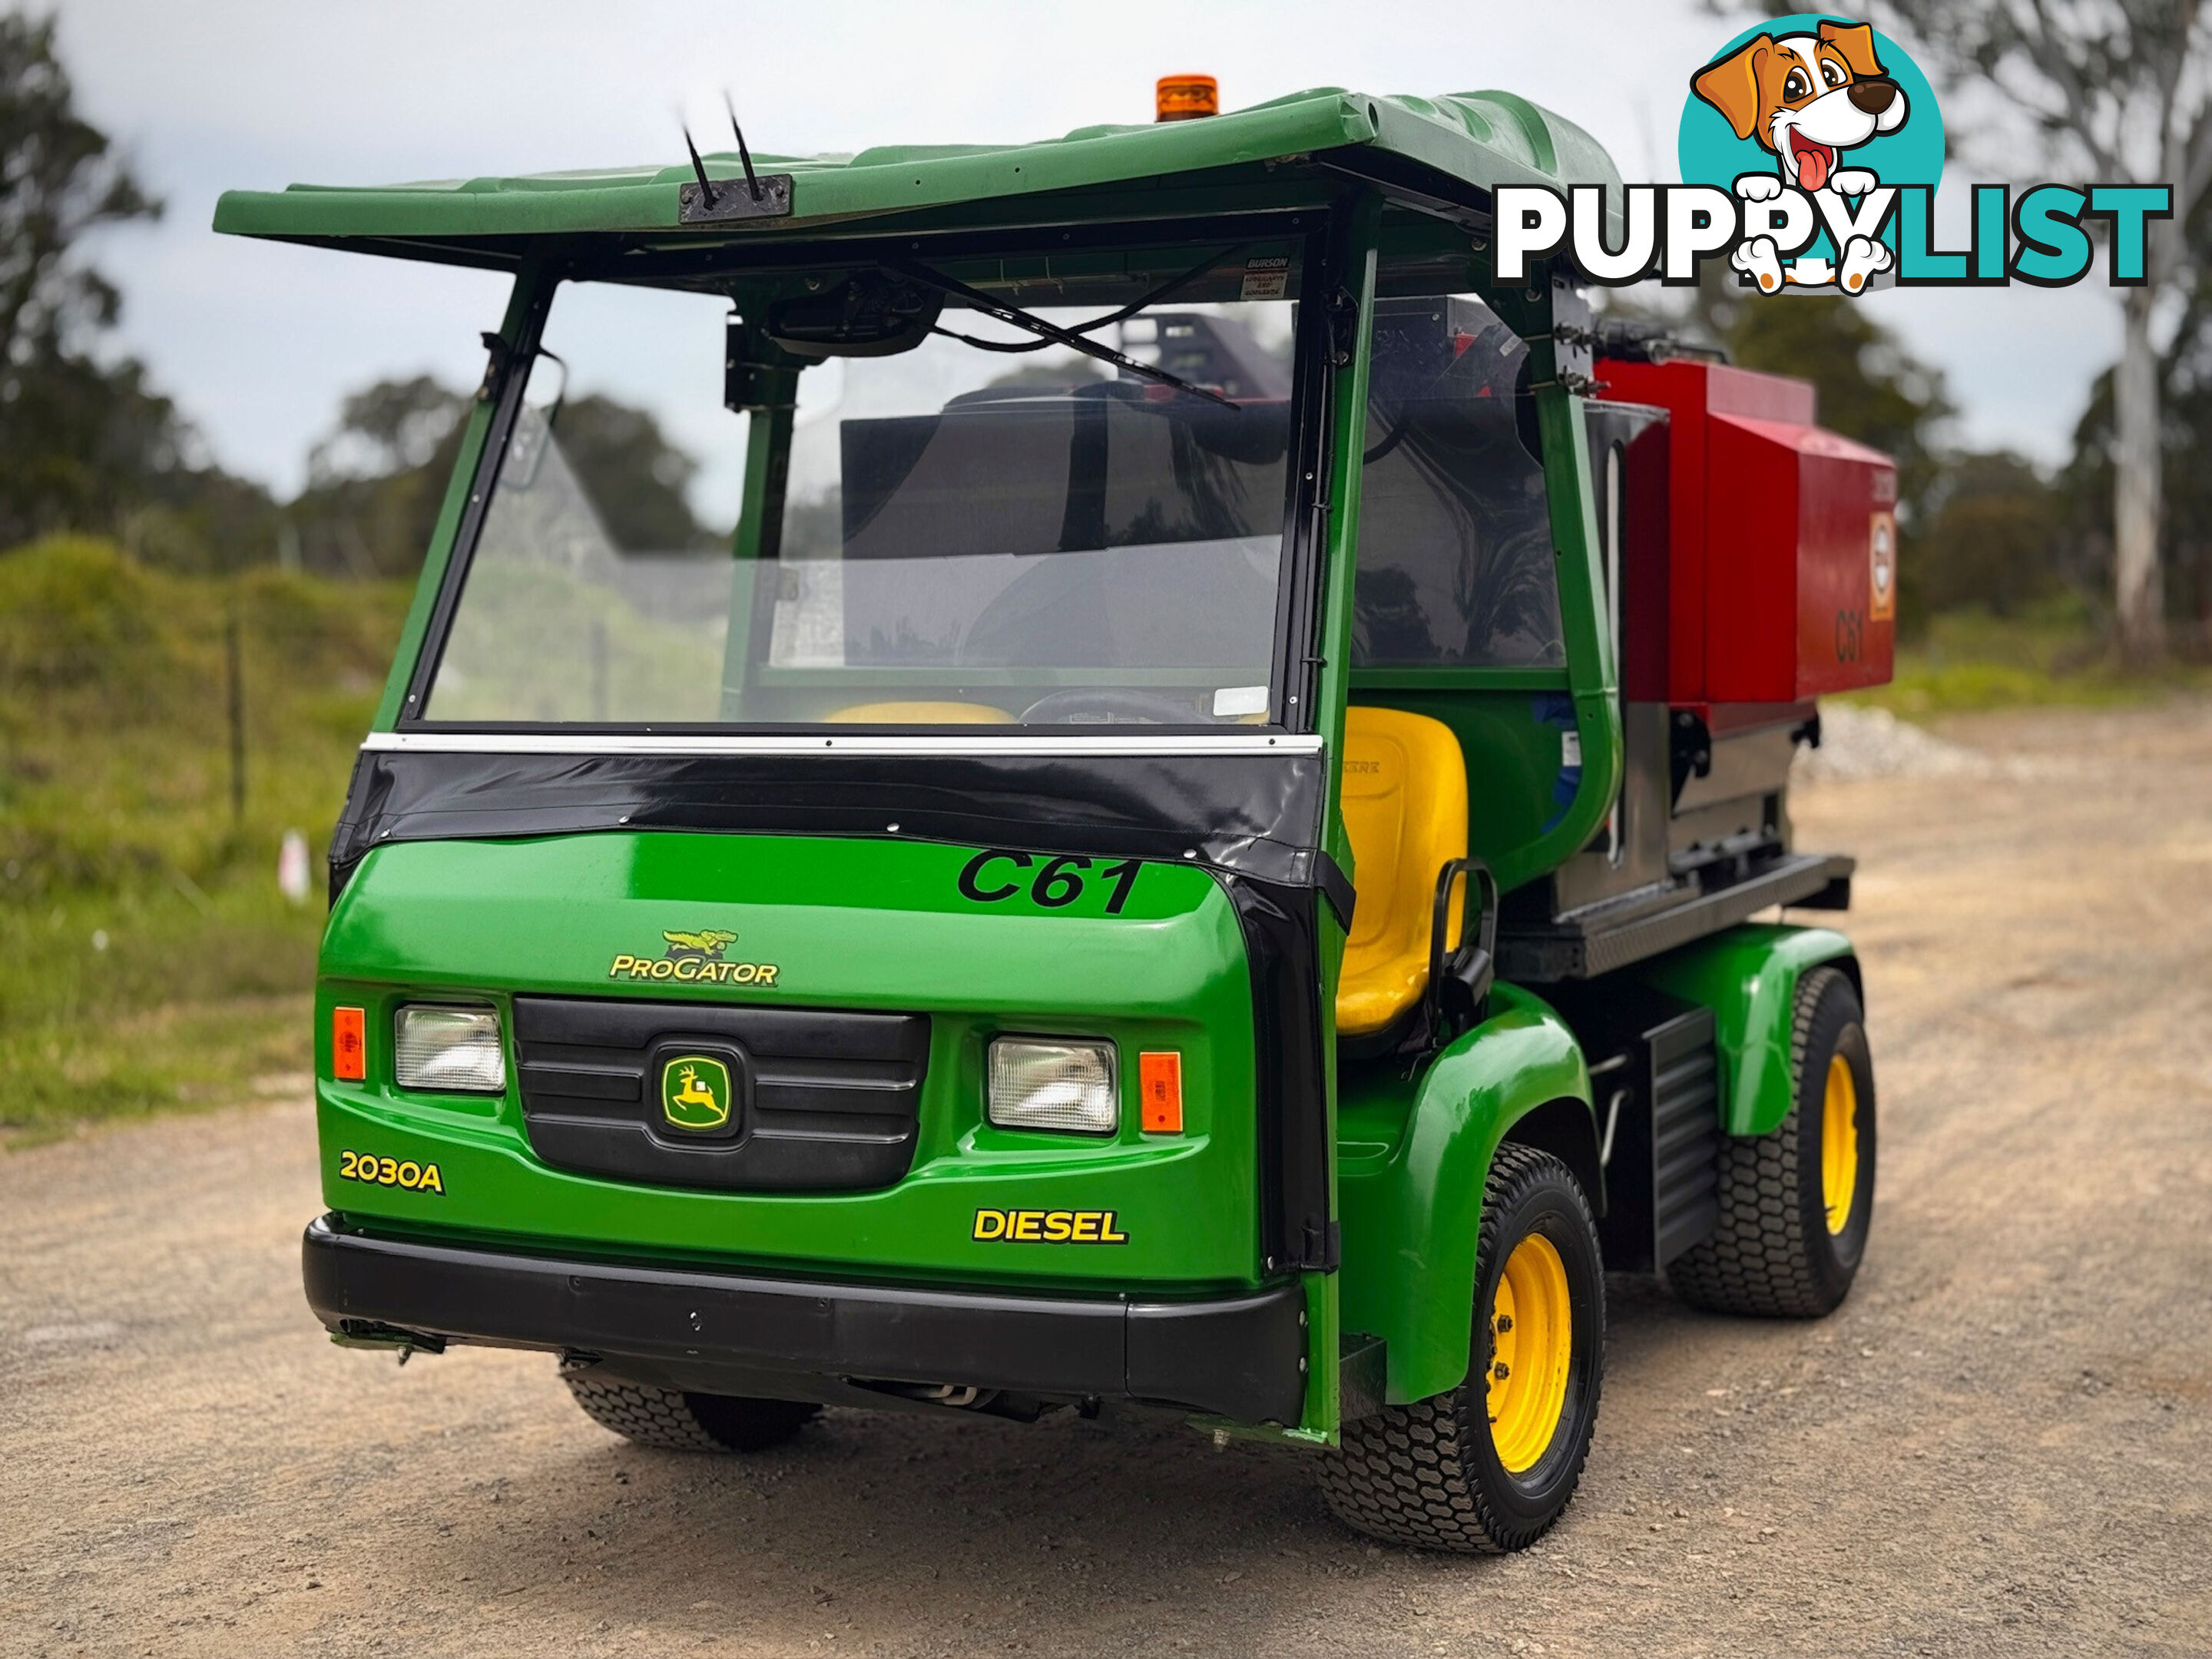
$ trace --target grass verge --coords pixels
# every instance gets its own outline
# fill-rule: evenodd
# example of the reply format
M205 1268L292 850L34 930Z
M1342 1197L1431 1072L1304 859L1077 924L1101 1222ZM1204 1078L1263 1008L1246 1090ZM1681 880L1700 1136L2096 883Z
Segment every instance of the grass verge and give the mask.
M0 554L0 1146L49 1138L76 1123L251 1098L264 1080L287 1077L303 1087L310 1066L309 995L324 910L319 873L322 842L341 805L354 751L371 715L406 597L398 587L341 585L266 570L229 580L179 577L140 567L108 544L61 538ZM297 903L276 891L277 851L292 828L310 841L311 891ZM231 714L234 682L244 719L243 811L234 805Z
M1892 684L1851 697L1852 701L1885 708L1905 718L2017 708L2120 706L2157 700L2179 692L2212 693L2212 667L2176 663L2150 672L2121 669L2103 633L2077 606L2054 606L2027 617L2000 618L1973 611L1948 614L1931 619L1918 638L1899 647Z

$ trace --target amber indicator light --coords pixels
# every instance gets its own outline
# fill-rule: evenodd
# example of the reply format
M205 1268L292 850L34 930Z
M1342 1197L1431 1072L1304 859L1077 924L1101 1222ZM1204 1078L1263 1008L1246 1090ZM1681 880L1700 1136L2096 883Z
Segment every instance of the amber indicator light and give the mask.
M1177 1051L1141 1052L1139 1065L1142 1130L1148 1133L1181 1133L1183 1128L1183 1115L1181 1055Z
M1160 77L1156 85L1156 120L1164 122L1214 116L1218 113L1218 88L1214 76L1200 75L1178 75Z
M331 1041L332 1076L337 1080L359 1081L366 1079L365 1011L361 1007L340 1006L333 1008Z

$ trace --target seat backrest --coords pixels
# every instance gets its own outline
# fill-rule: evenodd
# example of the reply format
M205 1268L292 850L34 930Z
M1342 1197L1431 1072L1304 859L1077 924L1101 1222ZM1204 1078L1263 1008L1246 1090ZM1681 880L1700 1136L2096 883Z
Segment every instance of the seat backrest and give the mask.
M1425 716L1380 708L1353 706L1346 709L1340 803L1355 863L1356 903L1337 993L1337 1027L1345 1036L1384 1030L1409 1012L1426 990L1435 888L1443 865L1468 854L1468 798L1464 762L1458 739L1443 723ZM1456 945L1458 909L1455 904L1447 947Z
M853 706L837 710L825 717L829 723L931 725L1011 724L1012 717L1004 710L991 706L969 702L878 702Z

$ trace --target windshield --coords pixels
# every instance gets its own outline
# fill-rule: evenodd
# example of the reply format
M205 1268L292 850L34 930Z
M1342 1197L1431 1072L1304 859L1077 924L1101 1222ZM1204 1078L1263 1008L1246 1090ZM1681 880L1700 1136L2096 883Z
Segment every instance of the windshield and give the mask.
M1461 295L1383 300L1376 307L1354 605L1353 653L1357 667L1559 667L1565 664L1553 543L1524 342L1475 297Z
M963 265L883 355L810 356L801 334L860 281L853 272L818 275L788 305L811 307L767 352L795 369L795 393L750 398L724 374L752 319L793 315L753 298L706 295L568 284L558 292L496 481L430 684L425 718L435 723L672 726L1212 725L1265 722L1273 708L1288 486L1295 249L1258 246L1115 255L1076 278L1054 277L1048 260ZM1006 321L975 302L1019 310Z

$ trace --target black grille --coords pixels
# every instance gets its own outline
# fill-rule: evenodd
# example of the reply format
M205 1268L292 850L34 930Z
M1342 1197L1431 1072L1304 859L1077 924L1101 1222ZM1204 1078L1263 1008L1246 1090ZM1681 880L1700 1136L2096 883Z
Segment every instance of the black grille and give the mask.
M1718 1163L1721 1144L1713 1015L1700 1007L1650 1032L1654 1248L1655 1263L1661 1267L1711 1233L1719 1220Z
M1606 1201L1600 1227L1608 1272L1653 1272L1711 1234L1718 1219L1718 1159L1722 1144L1713 1012L1617 976L1595 982L1567 981L1545 988L1581 1040L1590 1061Z
M555 1167L652 1184L750 1191L868 1190L893 1185L909 1170L916 1142L919 1098L927 1057L930 1024L925 1016L598 1000L516 997L514 1009L526 1133L538 1158ZM735 1095L726 1127L704 1134L670 1126L662 1114L659 1070L663 1057L695 1051L725 1060Z

